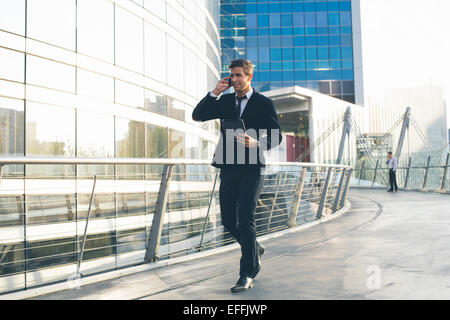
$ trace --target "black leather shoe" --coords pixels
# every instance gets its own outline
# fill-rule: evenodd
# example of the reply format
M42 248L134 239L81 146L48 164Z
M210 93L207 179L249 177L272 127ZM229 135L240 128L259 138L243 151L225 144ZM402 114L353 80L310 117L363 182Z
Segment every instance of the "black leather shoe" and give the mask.
M393 192L393 190L389 190L391 189L387 190L387 192Z
M259 272L261 268L261 255L264 254L265 250L265 248L263 245L259 244L258 243L259 247L258 254L257 256L255 268L252 274L252 278L255 278L256 276Z
M236 292L245 291L252 287L253 282L252 278L244 276L240 276L239 278L231 289L229 289L233 292Z

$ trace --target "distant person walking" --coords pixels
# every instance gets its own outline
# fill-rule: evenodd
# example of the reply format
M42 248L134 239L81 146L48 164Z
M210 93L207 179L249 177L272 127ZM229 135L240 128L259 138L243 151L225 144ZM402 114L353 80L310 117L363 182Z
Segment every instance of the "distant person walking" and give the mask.
M387 153L387 158L386 163L389 169L389 180L390 188L387 192L397 192L398 188L396 179L396 175L397 165L398 164L397 159L392 155L392 151Z

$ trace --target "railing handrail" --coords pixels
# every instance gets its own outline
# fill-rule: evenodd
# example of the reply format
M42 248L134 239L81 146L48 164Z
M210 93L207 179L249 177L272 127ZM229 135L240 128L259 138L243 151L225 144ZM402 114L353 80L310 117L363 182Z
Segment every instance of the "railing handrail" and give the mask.
M92 164L90 165L98 164L109 164L113 165L117 164L132 165L132 164L139 165L162 164L160 165L168 164L179 165L183 164L190 165L210 165L212 160L189 159L181 158L177 159L171 158L91 158L69 157L38 157L22 156L24 157L17 156L0 157L0 165L21 164ZM275 166L288 166L311 167L322 167L345 168L350 168L350 166L339 164L324 164L300 162L266 162L266 165Z

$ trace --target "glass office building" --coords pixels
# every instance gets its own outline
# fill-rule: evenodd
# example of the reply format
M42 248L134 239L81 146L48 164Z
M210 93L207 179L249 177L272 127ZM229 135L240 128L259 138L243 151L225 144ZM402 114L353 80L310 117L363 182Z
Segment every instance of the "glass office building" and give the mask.
M222 53L222 78L228 74L227 66L231 60L242 58L249 59L255 66L253 85L257 90L264 91L285 87L299 86L311 89L353 103L355 99L351 1L300 0L220 0L220 30Z
M219 1L193 0L0 0L0 156L19 156L111 158L170 158L211 159L218 136L218 122L193 122L191 115L196 104L218 80L220 75L219 34L218 27ZM145 179L159 179L159 169L142 165L25 165L5 165L0 171L0 292L21 289L67 278L76 262L83 233L79 226L86 218L90 191L83 189L83 180L91 187L93 174L98 174L99 182L93 202L93 224L89 226L86 261L92 268L88 273L109 270L141 261L158 191L144 188ZM205 193L192 187L188 195L184 191L169 194L169 212L204 206ZM181 212L171 216L172 226L166 237L188 228ZM177 166L175 181L190 173L187 167ZM116 190L107 189L114 185Z

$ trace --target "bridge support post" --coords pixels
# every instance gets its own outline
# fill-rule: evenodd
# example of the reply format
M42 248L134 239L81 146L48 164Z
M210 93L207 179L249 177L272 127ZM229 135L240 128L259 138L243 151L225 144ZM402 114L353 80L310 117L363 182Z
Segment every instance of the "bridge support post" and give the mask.
M216 172L213 187L210 196L209 203L207 212L204 223L202 232L201 239L199 244L199 248L203 247L202 246L204 235L206 228L207 222L209 217L212 200L215 190L215 188L217 180L219 174L217 173Z
M411 162L412 160L411 156L409 156L408 165L406 173L404 185L404 189L408 188L407 187L409 176L411 166Z
M376 164L374 171L374 175L372 183L372 187L373 187L376 180L377 172L379 164L379 159L377 159Z
M427 160L426 168L425 170L423 182L422 186L422 190L425 189L426 184L428 176L429 168L431 157L431 155L428 155Z
M344 123L342 131L340 143L338 152L338 156L336 162L337 164L341 164L341 163L343 156L345 144L346 136L350 135L350 129L351 125L350 124L351 108L347 107L344 118ZM349 158L350 160L350 156L349 154Z
M168 187L172 174L173 164L165 164L163 170L161 181L154 214L150 232L145 256L144 260L147 264L156 260L156 256L158 252L164 217L168 194Z
M316 219L320 219L322 216L326 201L328 194L328 189L331 173L332 175L332 168L331 166L328 170L326 178L321 195L321 197L318 209L316 216Z
M409 129L410 123L411 108L409 107L408 106L404 114L403 122L399 138L396 151L395 153L395 157L399 160L401 155L403 144L407 129Z
M270 225L272 218L273 211L275 206L278 194L279 189L283 174L283 172L280 172L280 174L276 181L277 181L277 185L276 185L274 197L269 215L267 226L267 230L271 229L270 228Z
M348 171L344 168L343 168L340 179L337 191L336 192L335 198L332 210L332 214L333 213L337 211L340 198L340 197L342 193L342 189L345 177L346 171Z
M296 225L296 218L300 201L301 201L301 197L303 190L304 183L306 172L307 171L306 167L303 167L300 173L296 189L295 194L293 205L290 212L288 221L288 225L292 227Z
M448 153L447 156L445 165L444 170L443 177L441 183L441 190L444 190L445 186L445 183L448 172L448 168L450 164L450 153Z
M342 208L344 206L345 202L349 187L352 174L353 170L353 168L351 168L347 171L347 175L344 190L343 188L343 193L340 200L340 208Z
M365 165L365 160L363 160L361 164L359 176L358 183L358 187L360 184L360 180L361 182L362 175Z

